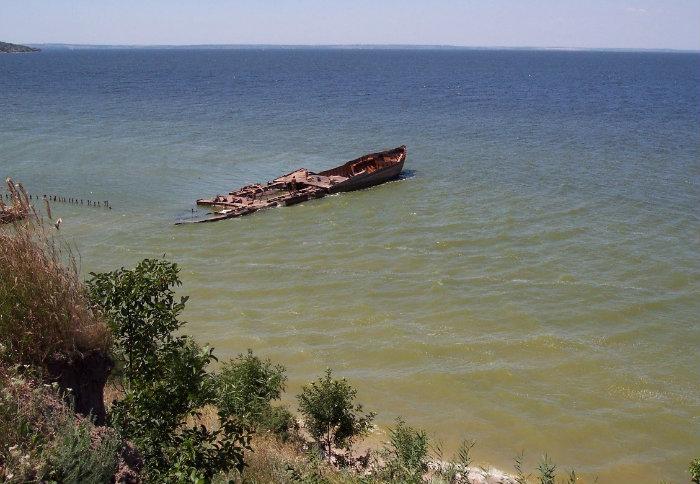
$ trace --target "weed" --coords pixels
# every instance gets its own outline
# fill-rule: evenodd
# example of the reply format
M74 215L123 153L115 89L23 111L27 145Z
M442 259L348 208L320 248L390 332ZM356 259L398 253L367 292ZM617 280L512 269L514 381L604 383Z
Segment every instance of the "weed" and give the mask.
M545 453L537 468L539 475L538 477L540 484L555 484L556 474L556 466Z
M691 481L696 484L700 484L700 458L697 458L690 463L689 472L691 476Z
M38 481L102 483L109 482L115 472L118 458L123 443L116 432L103 428L99 431L89 420L78 417L62 400L56 387L42 384L29 367L8 367L0 364L0 482L34 482Z
M460 465L465 469L471 465L472 461L471 456L471 452L476 443L474 440L466 440L466 439L461 442L454 459L454 463Z
M523 467L524 457L524 451L515 456L514 462L515 461L514 467L516 472L515 478L518 484L525 484L527 481L527 477L524 473Z
M299 429L296 419L292 413L285 406L270 406L260 414L257 423L258 428L272 433L283 441L289 440L297 435Z
M397 418L396 426L390 430L390 448L387 449L390 458L387 464L391 477L395 479L399 479L403 482L420 482L425 468L428 451L428 439L427 435L424 431L408 426L402 418Z

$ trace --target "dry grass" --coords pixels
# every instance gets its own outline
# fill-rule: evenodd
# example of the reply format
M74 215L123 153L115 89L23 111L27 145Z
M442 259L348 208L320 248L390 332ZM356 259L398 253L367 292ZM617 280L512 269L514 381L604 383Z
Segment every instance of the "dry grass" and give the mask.
M124 394L124 390L121 383L113 381L108 381L104 388L103 397L106 408L110 410L113 405L115 401L119 401L123 399Z
M27 194L21 184L15 185L11 178L7 178L6 182L11 204L5 204L2 193L0 193L0 224L9 223L26 218L33 213Z
M61 243L52 232L53 228L44 223L43 219L34 213L23 221L16 221L0 228L0 339L6 347L4 353L8 361L41 365L54 353L70 353L76 351L98 350L107 352L111 346L110 332L104 320L92 309L73 256L67 245Z
M360 476L350 469L344 470L337 469L320 459L311 459L306 451L302 447L301 442L282 442L273 435L267 434L256 434L252 441L253 452L247 452L245 457L246 467L242 476L233 476L235 481L241 484L263 484L272 483L289 484L301 482L315 482L331 484L357 484L361 481Z

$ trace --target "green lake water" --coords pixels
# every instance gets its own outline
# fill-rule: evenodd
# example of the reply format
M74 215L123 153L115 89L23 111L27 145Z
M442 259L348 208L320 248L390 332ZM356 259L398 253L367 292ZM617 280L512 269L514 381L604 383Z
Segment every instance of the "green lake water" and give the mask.
M514 456L523 450L531 468L545 451L564 471L573 467L604 482L686 482L688 461L700 455L700 211L700 55L604 52L295 50L46 51L36 55L0 57L0 175L14 176L32 192L111 201L113 210L54 204L54 215L63 218L61 234L78 248L84 273L132 265L142 258L164 256L180 265L188 329L201 343L211 343L222 360L251 349L288 367L287 403L295 407L294 395L328 366L353 383L366 407L379 413L374 439L381 440L396 415L425 430L449 452L464 438L476 439L475 459L509 471ZM221 223L175 227L172 222L190 216L194 200L304 167L321 170L369 152L402 144L410 150L403 180Z

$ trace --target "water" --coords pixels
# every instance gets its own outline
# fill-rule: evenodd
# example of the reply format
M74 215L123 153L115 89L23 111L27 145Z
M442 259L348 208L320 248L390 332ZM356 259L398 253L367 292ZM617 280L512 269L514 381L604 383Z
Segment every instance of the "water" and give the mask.
M328 365L357 385L362 402L378 413L383 429L399 414L452 449L464 437L477 439L476 459L509 469L514 455L524 449L529 466L545 451L561 466L600 476L600 482L685 482L688 461L700 454L700 385L697 349L700 345L700 54L654 53L416 50L253 49L249 50L130 50L56 51L0 57L0 173L23 181L30 191L111 201L113 211L55 204L54 213L63 218L62 233L79 247L84 271L107 270L165 254L182 267L190 332L228 358L249 347L288 366L290 396ZM408 144L407 177L387 185L215 224L174 227L173 221L189 215L193 200L252 182L266 180L297 167L324 169L367 152Z

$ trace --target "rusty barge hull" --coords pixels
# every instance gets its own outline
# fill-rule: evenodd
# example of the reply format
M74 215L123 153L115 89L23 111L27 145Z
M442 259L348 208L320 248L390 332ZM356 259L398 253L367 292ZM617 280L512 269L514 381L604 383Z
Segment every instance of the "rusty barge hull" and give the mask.
M209 207L214 211L209 217L198 220L177 222L177 224L214 222L247 215L269 208L293 205L335 193L352 191L370 187L398 178L402 171L407 153L406 147L402 146L395 149L369 154L353 160L334 168L316 173L302 168L277 178L265 184L248 185L234 191L208 199L197 199L197 205Z

